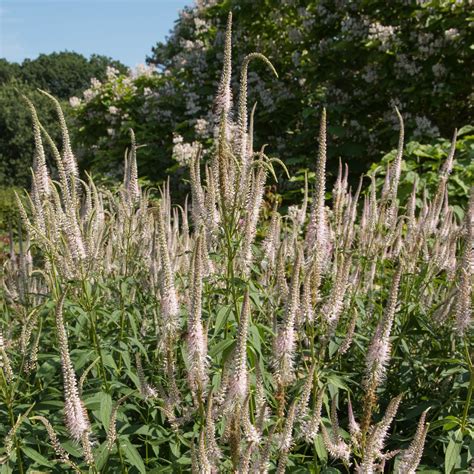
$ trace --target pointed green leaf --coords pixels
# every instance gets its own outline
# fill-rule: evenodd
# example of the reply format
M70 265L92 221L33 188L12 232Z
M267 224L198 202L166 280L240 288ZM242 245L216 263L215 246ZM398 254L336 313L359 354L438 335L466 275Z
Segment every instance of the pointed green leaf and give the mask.
M146 468L144 463L139 452L138 451L135 446L133 446L129 440L125 439L126 440L121 441L121 447L129 464L139 470L140 473L146 474Z

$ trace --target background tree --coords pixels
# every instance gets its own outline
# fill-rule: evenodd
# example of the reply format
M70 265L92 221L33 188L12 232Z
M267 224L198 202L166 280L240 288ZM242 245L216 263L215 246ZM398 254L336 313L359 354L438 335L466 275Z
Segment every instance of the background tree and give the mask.
M108 57L99 55L91 55L89 59L78 53L65 51L60 53L42 54L33 60L25 59L21 65L21 73L20 78L27 83L34 86L48 91L56 97L62 99L66 99L79 94L89 86L91 77L103 81L106 77L106 71L107 67L113 67L125 73L128 68L121 63Z
M110 94L111 90L121 90L124 78L117 75L85 97L78 113L78 120L84 132L84 149L97 144L95 151L87 158L112 174L123 157L123 147L129 127L138 128L137 140L147 147L141 157L146 175L152 179L162 179L173 164L171 130L183 136L186 143L213 136L213 117L208 105L215 93L222 63L223 35L228 12L233 11L234 64L236 72L246 54L256 50L268 56L279 73L279 79L272 77L262 65L252 63L249 73L250 103L257 102L255 135L257 147L262 136L269 143L268 152L283 159L293 173L311 167L314 160L318 118L322 106L328 109L330 144L329 170L334 172L339 157L350 162L353 176L357 176L396 145L398 128L394 105L399 108L405 119L407 137L423 142L439 137L450 137L455 127L460 128L469 122L473 100L469 83L474 51L469 46L473 41L468 0L442 0L421 2L364 0L349 2L337 0L256 0L200 1L194 7L184 8L168 40L154 46L147 62L157 67L156 78L141 86L132 78L127 79L131 95L140 96L129 100L131 108L123 107L123 96ZM106 148L92 139L109 134L116 136L116 146ZM235 94L238 89L238 75L233 82ZM116 111L120 113L103 114L104 110Z
M48 130L52 130L53 136L57 128L55 124L57 119L50 101L37 91L38 88L48 91L61 101L68 121L71 121L68 99L72 96L80 94L90 85L91 79L104 80L107 76L107 68L112 67L116 70L124 72L128 69L119 62L104 56L92 55L89 59L80 54L72 52L59 52L61 53L42 54L34 60L26 59L20 64L11 63L4 59L0 61L0 184L7 185L28 186L30 174L29 170L32 164L33 136L30 112L20 96L25 95L31 99L37 108L42 121Z

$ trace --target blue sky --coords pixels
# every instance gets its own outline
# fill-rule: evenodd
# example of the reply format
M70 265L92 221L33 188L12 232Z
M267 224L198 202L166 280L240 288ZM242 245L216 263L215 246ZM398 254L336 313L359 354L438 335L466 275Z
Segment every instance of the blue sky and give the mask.
M192 0L0 0L0 56L10 61L20 62L26 58L36 58L39 54L65 50L78 52L88 56L93 53L101 54L113 57L132 67L144 62L152 47L157 41L165 39L178 16L178 11L186 5L193 4Z

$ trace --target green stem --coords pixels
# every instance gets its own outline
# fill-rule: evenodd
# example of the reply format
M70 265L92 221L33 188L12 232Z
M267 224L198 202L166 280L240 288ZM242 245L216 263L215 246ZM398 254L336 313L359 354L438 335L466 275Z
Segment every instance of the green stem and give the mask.
M103 379L105 388L109 393L109 385L107 380L105 366L101 349L97 336L96 320L95 313L93 309L93 306L89 300L89 297L85 287L85 280L81 280L81 282L83 293L86 297L85 305L87 313L89 314L90 330L90 336L92 340L93 344L100 359L100 369L101 375Z
M468 413L470 408L471 404L472 395L474 390L474 368L469 352L468 346L466 340L464 348L465 348L466 360L469 368L470 380L466 401L464 407L462 420L461 424L461 428L463 432L466 430Z
M24 470L21 453L20 447L16 433L15 434L14 436L15 440L15 448L17 456L17 462L20 474L24 474ZM9 398L8 401L8 409L10 420L10 421L12 428L15 426L15 419L12 406L11 398ZM1 371L2 373L3 375L3 371Z

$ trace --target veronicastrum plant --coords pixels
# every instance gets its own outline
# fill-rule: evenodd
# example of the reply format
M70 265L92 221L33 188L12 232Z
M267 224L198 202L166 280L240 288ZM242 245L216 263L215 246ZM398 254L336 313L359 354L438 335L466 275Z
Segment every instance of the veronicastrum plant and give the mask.
M406 203L398 200L404 145L403 120L397 109L400 131L398 152L386 171L383 189L378 193L374 176L365 192L362 178L356 191L349 189L347 167L341 167L332 192L331 208L326 199L326 111L322 112L312 197L306 187L302 204L282 214L275 205L268 220L263 219L265 185L277 166L285 166L253 146L253 114L247 110L247 74L254 61L262 61L271 72L277 74L265 55L250 53L242 65L239 95L235 108L231 87L231 19L229 15L222 75L214 107L218 120L216 147L206 161L197 146L189 165L191 196L182 206L172 204L169 186L161 187L158 201L139 185L135 136L125 157L123 186L116 193L97 187L92 179L81 180L60 105L53 97L63 134L61 151L42 126L30 102L36 142L31 189L25 200L17 199L26 235L12 248L4 268L0 350L0 429L3 435L2 472L25 472L41 465L54 471L89 472L384 472L414 473L419 466L443 467L446 473L471 461L466 446L474 433L470 409L473 387L471 321L472 301L474 193L460 222L449 206L446 189L454 158L456 134L432 199L415 187ZM58 179L53 181L46 166L45 140L55 161Z

